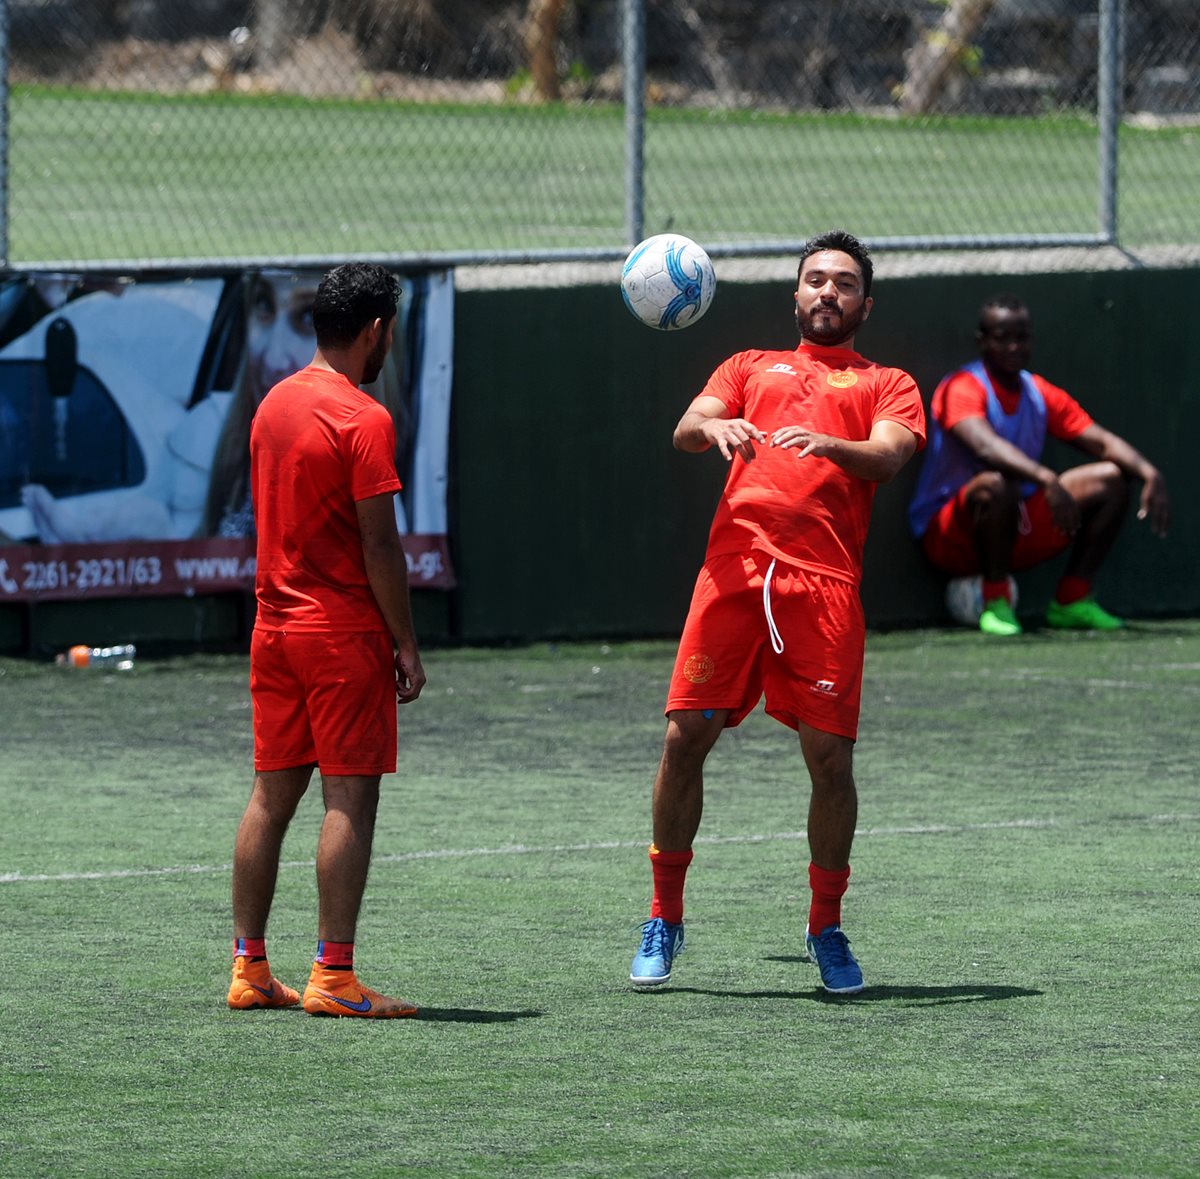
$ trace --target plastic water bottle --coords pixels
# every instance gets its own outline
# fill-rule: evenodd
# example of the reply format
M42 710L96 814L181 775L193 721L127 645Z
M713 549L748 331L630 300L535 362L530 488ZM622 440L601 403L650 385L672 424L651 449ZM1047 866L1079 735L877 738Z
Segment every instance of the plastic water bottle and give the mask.
M75 645L56 657L56 662L60 665L75 668L96 668L123 671L133 670L136 648L132 643L118 646L92 647L85 645Z

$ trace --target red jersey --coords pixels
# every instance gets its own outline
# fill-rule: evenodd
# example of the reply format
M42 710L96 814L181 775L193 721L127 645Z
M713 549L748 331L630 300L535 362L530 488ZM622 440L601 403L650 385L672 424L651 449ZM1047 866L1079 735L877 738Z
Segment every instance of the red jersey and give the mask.
M940 383L934 393L931 406L932 417L948 431L965 418L987 418L986 389L968 370L958 370ZM1029 373L1030 378L1044 399L1046 410L1046 430L1053 437L1068 443L1093 424L1093 419L1068 393L1037 374ZM992 379L992 387L1003 411L1010 416L1016 413L1021 390L1008 390Z
M256 412L250 433L251 485L257 532L257 627L261 629L318 632L388 631L367 579L355 502L401 489L395 466L395 427L388 410L340 374L310 365L272 388Z
M709 535L708 556L759 549L783 561L857 584L861 580L862 556L876 483L851 476L829 458L797 458L797 451L762 445L750 463L735 455ZM876 422L889 419L909 429L923 446L925 426L923 403L914 379L902 370L876 365L853 350L802 343L795 351L745 351L726 360L711 377L702 394L719 398L734 417L744 418L769 436L782 426L796 425L852 441L867 441Z

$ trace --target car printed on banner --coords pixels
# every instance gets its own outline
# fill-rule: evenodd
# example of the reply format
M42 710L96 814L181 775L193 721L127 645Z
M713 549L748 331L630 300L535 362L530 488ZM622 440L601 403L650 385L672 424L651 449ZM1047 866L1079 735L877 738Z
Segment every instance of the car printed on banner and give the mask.
M137 283L96 290L54 307L0 350L0 538L18 542L67 543L192 536L201 518L209 467L230 395L201 388L210 375L215 328L225 280L207 279ZM26 279L12 284L24 293Z

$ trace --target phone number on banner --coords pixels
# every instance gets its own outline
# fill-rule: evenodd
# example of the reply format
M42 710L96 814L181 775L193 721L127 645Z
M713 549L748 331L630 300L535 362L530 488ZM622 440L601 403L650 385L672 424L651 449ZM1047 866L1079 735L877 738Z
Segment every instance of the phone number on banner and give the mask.
M0 546L0 600L16 601L180 594L190 596L196 593L253 589L255 568L253 539L207 539L181 541L105 543L48 546L30 545Z
M124 588L157 586L163 581L162 562L157 556L126 558L99 558L77 559L72 562L62 561L25 561L21 563L16 584L17 588L31 594L38 594L61 589L72 589L81 594L100 588Z

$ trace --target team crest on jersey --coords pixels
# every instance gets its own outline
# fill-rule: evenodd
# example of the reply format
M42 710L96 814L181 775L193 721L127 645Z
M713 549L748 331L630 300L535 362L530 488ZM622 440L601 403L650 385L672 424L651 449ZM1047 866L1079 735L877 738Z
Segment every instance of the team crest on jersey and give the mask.
M697 684L703 684L711 678L715 671L715 662L711 657L705 654L695 654L688 657L684 664L683 673L688 681Z
M854 386L858 381L858 374L852 371L844 370L845 371L831 372L827 374L826 380L829 385L838 388L848 388Z

